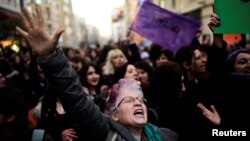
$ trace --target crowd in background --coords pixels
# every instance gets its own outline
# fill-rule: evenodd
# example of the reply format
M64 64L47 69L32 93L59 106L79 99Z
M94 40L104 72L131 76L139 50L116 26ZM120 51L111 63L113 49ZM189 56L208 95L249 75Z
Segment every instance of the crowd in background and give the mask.
M148 122L158 126L168 128L179 134L179 140L205 140L211 136L211 130L215 128L223 130L247 131L249 126L247 125L249 117L248 110L249 104L247 96L250 92L248 87L250 79L250 42L236 44L232 47L223 40L221 35L214 35L214 39L213 44L201 44L196 37L190 45L181 48L174 53L154 43L150 45L146 46L139 45L127 42L111 43L102 47L92 48L84 45L77 49L60 47L77 73L83 89L93 100L99 107L102 112L105 112L105 103L110 92L110 88L122 78L129 79L134 79L140 82L140 85L147 101L148 113ZM67 136L73 136L77 141L77 135L70 122L54 87L52 87L46 78L43 71L37 63L37 58L28 43L21 45L21 50L17 52L7 49L0 51L0 94L7 87L14 87L20 94L18 98L25 103L28 112L26 113L33 127L44 129L55 140L66 140ZM4 98L0 97L0 113L6 111L14 109ZM206 115L206 110L216 117L212 118Z

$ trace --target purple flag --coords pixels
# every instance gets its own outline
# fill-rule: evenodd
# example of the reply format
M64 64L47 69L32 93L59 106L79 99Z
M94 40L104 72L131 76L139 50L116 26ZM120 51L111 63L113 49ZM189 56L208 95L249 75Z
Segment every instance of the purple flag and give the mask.
M188 45L190 44L196 33L201 24L200 22L178 14L171 12L156 5L150 2L146 1L145 1L138 12L136 17L135 19L131 25L130 29L142 35L143 36L159 45L172 51L175 51L183 46Z

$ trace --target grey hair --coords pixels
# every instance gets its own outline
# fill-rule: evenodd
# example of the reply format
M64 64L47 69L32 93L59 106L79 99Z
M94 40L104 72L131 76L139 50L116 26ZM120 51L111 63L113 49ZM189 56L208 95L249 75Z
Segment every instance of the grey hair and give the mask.
M117 99L121 92L121 91L125 89L134 90L137 92L137 95L143 98L144 97L141 86L140 87L140 82L137 81L133 79L120 79L119 82L112 86L109 96L107 99L105 106L105 110L104 111L107 116L109 116L115 111L116 111L117 106L118 102Z

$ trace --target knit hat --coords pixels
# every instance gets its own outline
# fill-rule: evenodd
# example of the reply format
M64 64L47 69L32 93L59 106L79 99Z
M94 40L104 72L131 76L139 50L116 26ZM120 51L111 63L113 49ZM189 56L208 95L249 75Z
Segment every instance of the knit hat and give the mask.
M228 69L229 72L233 72L234 70L234 66L235 60L239 53L249 53L250 55L250 52L243 48L239 48L241 49L238 49L234 51L229 54L227 59Z

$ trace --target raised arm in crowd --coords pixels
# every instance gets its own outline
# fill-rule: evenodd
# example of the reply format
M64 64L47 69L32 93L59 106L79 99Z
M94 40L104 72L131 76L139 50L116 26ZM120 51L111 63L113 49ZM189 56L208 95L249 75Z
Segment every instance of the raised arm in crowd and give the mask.
M110 94L106 103L105 111L105 115L100 111L98 107L94 104L92 99L84 92L76 72L75 71L68 62L66 57L60 49L56 48L58 41L64 29L59 29L51 36L47 31L45 22L40 5L36 5L35 10L37 15L37 19L34 19L27 9L23 9L21 16L25 29L18 27L15 29L24 37L25 37L30 44L32 48L39 57L38 62L45 74L50 84L58 91L58 95L69 118L73 125L73 127L77 134L79 140L108 141L114 140L119 141L125 140L128 141L140 140L157 141L173 141L177 139L177 135L169 129L165 128L159 128L151 124L147 123L147 109L142 91L138 82L134 80L128 80L122 79L111 88Z

